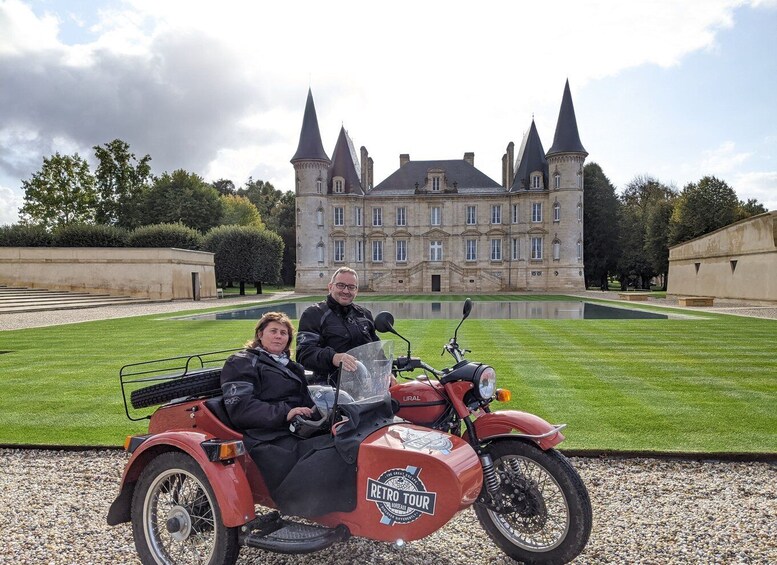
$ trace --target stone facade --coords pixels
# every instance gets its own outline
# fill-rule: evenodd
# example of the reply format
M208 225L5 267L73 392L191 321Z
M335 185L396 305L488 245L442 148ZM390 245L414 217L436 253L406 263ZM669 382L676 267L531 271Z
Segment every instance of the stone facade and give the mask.
M331 159L323 152L312 96L309 92L299 147L292 161L296 174L297 236L297 291L323 291L333 270L346 265L359 272L361 289L385 293L428 292L475 293L521 290L554 291L583 290L583 166L587 155L579 139L569 88L566 84L553 145L546 155L533 121L514 159L514 145L511 141L502 160L502 183L496 182L475 168L475 154L467 151L461 160L413 161L408 154L399 155L399 169L376 186L372 186L372 160L363 146L358 156L347 133L342 129Z
M0 247L0 285L17 286L120 295L157 300L191 300L195 298L195 291L199 291L199 298L216 298L214 254L206 252L169 248L116 248Z
M777 302L777 211L771 211L741 221L685 243L669 248L669 270L667 294L671 296L701 296L750 301Z

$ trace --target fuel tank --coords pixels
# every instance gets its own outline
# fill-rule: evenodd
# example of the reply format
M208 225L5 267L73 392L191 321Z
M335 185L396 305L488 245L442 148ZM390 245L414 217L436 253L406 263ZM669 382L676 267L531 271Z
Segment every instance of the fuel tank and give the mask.
M399 410L396 415L405 420L421 425L430 426L441 418L448 408L449 403L442 389L442 385L436 380L419 379L395 385L390 389L392 398L399 403Z
M400 540L410 541L422 538L441 528L460 510L472 504L480 492L483 478L481 464L475 452L467 442L456 436L407 423L391 425L374 432L360 445L357 463L357 506L353 511L346 513L332 513L315 520L329 526L345 524L353 535L389 542Z

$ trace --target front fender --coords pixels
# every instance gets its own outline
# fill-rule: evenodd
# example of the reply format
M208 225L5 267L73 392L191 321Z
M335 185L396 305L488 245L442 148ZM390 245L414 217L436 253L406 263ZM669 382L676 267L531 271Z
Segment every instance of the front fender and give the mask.
M231 463L213 462L208 459L201 445L203 441L215 438L211 435L198 432L184 431L158 433L142 443L135 451L126 466L122 478L120 494L111 506L108 516L108 525L131 521L131 501L138 478L150 461L160 454L169 451L181 451L192 457L204 472L214 492L224 525L228 527L239 526L255 518L252 490L246 474L244 464L254 464L248 461L250 457L247 453L235 459Z
M485 441L497 437L513 437L526 438L536 442L542 450L546 450L551 448L563 441L564 437L561 431L566 425L553 425L538 416L525 412L513 410L505 410L495 412L485 413L473 421L478 440Z

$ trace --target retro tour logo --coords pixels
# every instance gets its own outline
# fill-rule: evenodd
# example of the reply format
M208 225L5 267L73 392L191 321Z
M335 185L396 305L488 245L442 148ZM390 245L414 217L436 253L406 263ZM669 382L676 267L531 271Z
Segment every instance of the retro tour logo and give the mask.
M375 501L383 517L379 523L386 525L392 525L396 523L405 524L415 521L423 514L433 515L435 511L436 493L427 491L425 486L419 477L421 469L413 466L409 466L404 469L391 469L385 472L376 480L368 477L367 494L367 500Z

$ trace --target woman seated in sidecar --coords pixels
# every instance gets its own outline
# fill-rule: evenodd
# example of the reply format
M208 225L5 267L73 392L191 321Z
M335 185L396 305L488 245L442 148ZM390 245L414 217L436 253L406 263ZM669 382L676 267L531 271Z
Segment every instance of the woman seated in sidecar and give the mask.
M261 473L272 497L282 513L312 517L335 511L351 511L356 505L356 468L353 462L347 463L335 448L334 439L329 433L303 439L290 432L290 423L296 416L311 417L316 409L309 391L302 366L289 358L289 347L293 338L293 327L286 314L270 312L263 315L256 326L253 339L246 343L246 349L229 357L220 373L224 405L235 428L243 433L246 447Z

